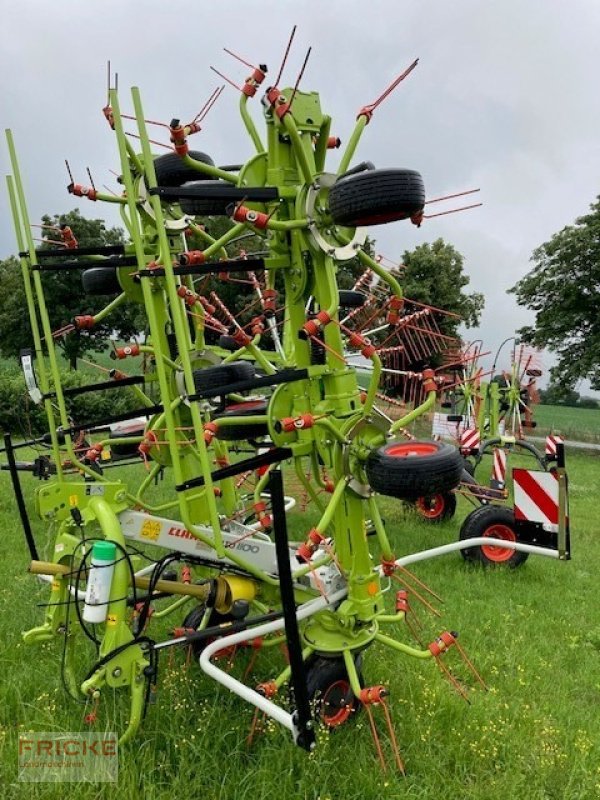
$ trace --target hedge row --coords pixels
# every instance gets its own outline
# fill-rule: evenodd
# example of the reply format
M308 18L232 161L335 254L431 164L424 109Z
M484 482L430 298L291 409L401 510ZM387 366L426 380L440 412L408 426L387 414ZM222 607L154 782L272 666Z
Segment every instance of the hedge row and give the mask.
M13 363L3 359L0 368L0 432L9 432L18 438L36 436L47 431L48 427L43 404L38 406L32 402L28 394L23 375L19 367ZM138 407L139 402L129 387L117 390L99 391L79 395L69 400L67 404L69 414L75 422L93 422ZM104 380L86 373L63 371L61 375L61 384L66 388Z

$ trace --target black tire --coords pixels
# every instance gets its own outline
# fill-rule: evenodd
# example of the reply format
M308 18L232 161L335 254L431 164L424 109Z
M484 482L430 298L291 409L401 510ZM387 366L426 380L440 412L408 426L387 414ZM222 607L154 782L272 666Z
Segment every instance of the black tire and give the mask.
M221 335L217 341L217 345L222 348L231 352L235 352L240 349L240 347L232 336L226 335Z
M391 443L375 450L370 453L365 464L367 476L371 487L380 494L410 500L416 500L421 497L447 492L459 485L463 468L463 459L456 448L446 443L431 441L411 441Z
M195 370L193 374L196 391L199 392L220 388L226 390L228 386L239 381L250 380L255 377L255 371L254 366L250 363L242 361L236 361L229 364L223 364L216 366Z
M117 269L114 267L95 267L83 271L81 278L83 290L87 295L96 296L105 296L121 294L123 290L118 279Z
M341 176L331 188L329 194L329 211L334 222L343 225L353 226L382 224L411 217L423 209L425 201L425 191L422 177L418 171L403 169L385 169L368 171L346 177Z
M473 463L465 459L463 465L464 470L472 477L474 476L475 472L476 465Z
M268 424L264 423L240 424L223 426L219 426L218 439L225 441L235 441L261 438L269 434ZM230 417L240 417L266 414L268 407L268 399L243 402L227 406L223 412L219 413L213 417L213 421L218 422L222 419Z
M361 707L360 701L355 697L350 687L347 671L343 659L339 658L328 658L313 656L306 664L306 678L309 701L314 704L315 716L324 726L331 728L338 727L348 721ZM360 654L355 662L358 671L360 686L365 686L360 670L361 660Z
M424 521L433 524L437 524L452 518L456 512L457 502L456 495L452 492L446 492L426 496L419 498L415 501L415 508L420 518Z
M146 426L144 422L134 421L130 421L130 424L120 423L120 430L114 430L109 433L109 441L115 439L123 438L133 436L143 436ZM134 443L129 444L111 444L110 449L113 456L123 457L128 456L137 456L139 453L138 449L139 445Z
M196 216L226 216L228 208L232 201L214 197L202 197L203 189L207 186L213 186L217 185L216 180L204 179L187 183L184 188L193 192L197 192L197 197L180 198L179 202L180 208L184 214ZM231 185L221 180L218 184L226 186ZM196 172L196 177L200 174Z
M169 153L161 156L154 159L154 165L157 183L159 186L172 187L178 187L190 181L196 181L203 174L196 170L191 168L185 164L180 156L175 153ZM214 167L214 161L206 154L199 151L189 151L189 156L195 160L209 165Z
M190 611L183 620L182 627L194 630L198 630L204 616L206 605L201 603ZM232 621L233 617L229 614L222 614L212 609L207 627L223 624ZM209 638L208 640L192 642L191 645L193 655L198 659L206 646L215 639Z
M514 511L506 507L493 505L484 505L471 512L465 519L461 528L459 536L460 541L483 536L492 536L496 538L518 541L518 536L515 529ZM528 553L521 552L507 548L479 546L461 550L462 557L467 561L489 567L502 564L515 568L523 564L528 558Z
M341 289L339 292L339 305L344 308L358 308L365 305L367 297L363 292L352 290L347 290Z

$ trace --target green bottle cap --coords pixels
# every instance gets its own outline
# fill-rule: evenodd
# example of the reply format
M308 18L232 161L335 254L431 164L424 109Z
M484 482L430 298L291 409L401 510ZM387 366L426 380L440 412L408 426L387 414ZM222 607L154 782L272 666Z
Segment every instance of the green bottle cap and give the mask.
M99 560L110 561L114 561L116 558L116 546L114 542L108 541L96 541L93 546L92 551L92 558Z

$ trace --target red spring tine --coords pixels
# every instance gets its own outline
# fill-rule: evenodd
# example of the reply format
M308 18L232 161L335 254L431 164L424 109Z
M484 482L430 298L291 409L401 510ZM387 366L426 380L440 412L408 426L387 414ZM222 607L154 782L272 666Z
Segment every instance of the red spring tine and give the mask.
M462 687L458 681L451 672L446 666L443 662L441 657L437 656L435 659L443 675L445 675L454 687L459 695L470 705L470 701L466 692Z
M210 69L234 88L240 92L242 92L242 88L214 67L211 64Z
M419 59L417 58L414 62L395 79L374 102L366 106L359 112L359 116L364 113L365 113L369 119L373 112L391 93L415 68L417 66Z
M70 181L71 184L74 184L74 181L73 177L68 160L66 159L65 158L65 163L68 174Z
M425 205L439 202L471 194L479 192L481 190L478 188L474 189L439 197L425 201Z
M297 91L300 82L302 78L308 61L311 53L312 47L309 47L307 52L303 63L299 73L290 98L288 106L291 107Z
M200 119L202 114L208 109L209 105L219 90L218 86L211 94L208 99L193 119L191 123L194 123Z
M377 754L382 770L385 773L387 769L381 745L371 707L365 703L363 705L368 718L371 731Z
M257 67L252 64L244 59L240 56L227 48L223 47L223 50L227 53L246 66L256 71Z
M382 698L380 704L383 710L387 725L389 737L397 767L404 776L405 774L405 767L400 754L389 708L384 698Z
M294 25L286 47L284 54L277 77L273 85L277 87L281 79L284 68L287 61L293 40L294 39L297 27L298 26Z
M444 600L426 584L422 581L413 573L403 566L398 566L398 570L402 572L406 576L429 593L433 597L441 603L444 603Z
M203 109L199 113L194 120L194 122L201 122L204 120L223 92L225 88L225 85L221 85L213 94Z
M423 217L425 219L429 219L440 216L452 214L482 206L484 203L477 203L462 207L432 214L424 214Z

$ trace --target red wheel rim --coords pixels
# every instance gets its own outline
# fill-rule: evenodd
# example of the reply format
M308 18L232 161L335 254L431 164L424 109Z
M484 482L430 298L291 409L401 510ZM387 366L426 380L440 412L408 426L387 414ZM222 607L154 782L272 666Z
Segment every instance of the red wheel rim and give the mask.
M442 515L445 509L445 500L443 494L436 494L431 496L418 498L416 505L419 512L422 516L428 519L436 519Z
M491 546L481 545L481 552L488 560L497 563L508 562L515 552L512 548L504 548L496 546ZM484 537L489 537L513 542L517 542L517 537L512 529L506 525L500 524L495 524L487 528L483 534Z
M346 680L339 680L329 686L322 698L321 713L321 718L324 724L329 727L336 727L346 722L349 718L353 709L351 688L349 684Z
M431 455L437 453L438 449L436 443L413 442L408 442L390 445L385 451L386 456L405 458L409 456L418 456L416 457Z

